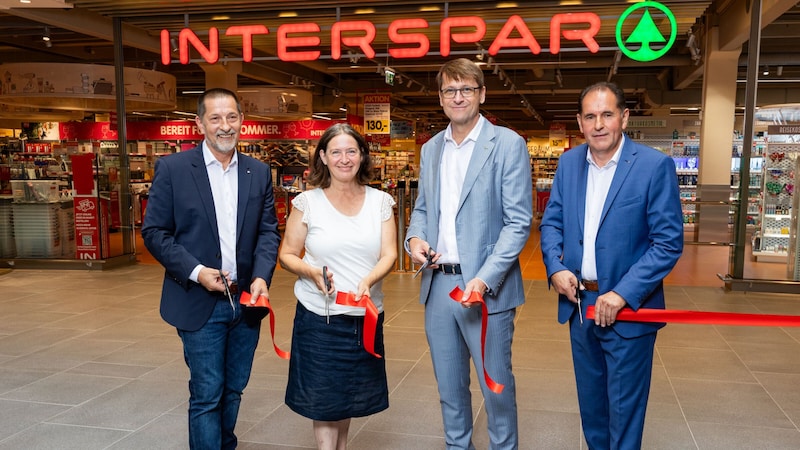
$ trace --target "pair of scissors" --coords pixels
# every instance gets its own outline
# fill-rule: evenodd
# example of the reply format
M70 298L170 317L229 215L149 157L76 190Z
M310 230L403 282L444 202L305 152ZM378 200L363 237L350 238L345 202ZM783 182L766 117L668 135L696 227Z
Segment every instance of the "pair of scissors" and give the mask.
M428 248L428 253L426 257L426 261L420 266L413 276L413 278L416 278L422 271L423 270L431 265L436 252L432 248Z
M327 270L328 270L327 266L323 266L322 270L322 274L325 287L325 298L326 296L325 305L326 321L329 325L329 310L330 296L329 292L331 288L331 283L327 275Z
M218 269L219 275L224 285L226 297L227 296L232 308L235 310L235 306L234 304L232 295L230 291L229 285L226 278L221 269L219 271Z

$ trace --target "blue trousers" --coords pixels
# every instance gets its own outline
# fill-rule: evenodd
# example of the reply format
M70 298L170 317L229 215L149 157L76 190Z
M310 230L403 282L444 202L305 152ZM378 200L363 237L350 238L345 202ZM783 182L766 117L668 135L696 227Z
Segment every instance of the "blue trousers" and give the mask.
M518 427L515 383L511 363L511 350L514 328L515 309L490 314L488 318L485 351L486 358L482 365L481 348L481 308L475 307L468 309L449 297L449 293L457 284L463 291L465 284L461 275L447 275L439 273L434 275L429 297L425 307L425 328L439 391L447 449L475 449L472 440L473 423L470 384L470 373L469 362L471 358L477 373L487 412L490 449L518 449ZM487 388L483 375L484 364L493 380L505 386L501 394L497 394Z
M590 450L636 450L641 448L646 408L650 389L656 332L629 339L623 338L615 332L613 326L603 328L595 325L593 320L585 319L586 307L596 302L598 293L584 292L583 297L583 325L575 314L569 321L573 359L583 431Z
M218 301L210 318L201 329L192 332L177 330L183 342L185 360L190 372L189 389L190 393L189 408L189 437L191 449L236 449L237 439L234 430L237 419L242 393L249 380L256 347L259 339L260 323L249 325L242 319L242 309L237 300L232 304L226 300Z

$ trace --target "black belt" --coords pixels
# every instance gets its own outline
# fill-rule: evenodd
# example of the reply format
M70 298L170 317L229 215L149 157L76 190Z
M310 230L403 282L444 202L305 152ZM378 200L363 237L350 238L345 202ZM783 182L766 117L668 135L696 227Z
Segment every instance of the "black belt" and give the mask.
M460 264L439 264L437 270L444 274L460 274L462 273Z
M237 283L230 283L228 286L231 296L237 296L239 292ZM227 300L227 297L225 291L215 291L217 295L218 294L222 297L219 299L223 299Z
M586 291L591 292L599 292L599 286L597 281L587 280L581 280L582 285L584 286Z

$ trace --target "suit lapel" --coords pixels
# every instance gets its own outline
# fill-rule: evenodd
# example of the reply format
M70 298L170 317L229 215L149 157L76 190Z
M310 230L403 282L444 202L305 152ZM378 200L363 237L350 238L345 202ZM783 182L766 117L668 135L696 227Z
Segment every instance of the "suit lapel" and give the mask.
M191 173L197 188L197 193L206 212L206 217L213 231L213 236L219 236L219 231L217 225L213 196L203 155L202 144L195 149L196 155L193 157Z
M619 162L614 175L603 209L600 221L601 226L615 198L619 192L632 167L636 157L636 152L632 141L626 139L621 153Z
M430 163L430 168L433 170L428 170L428 175L425 181L428 186L432 186L435 193L429 201L431 202L432 210L435 214L435 217L438 217L440 212L440 201L441 191L440 193L441 162L444 146L444 130L434 137L432 153Z
M243 157L240 153L238 156L238 191L237 214L237 242L242 233L241 233L248 202L250 188L253 178L251 166L252 160Z
M476 181L481 170L495 149L495 132L492 124L486 120L475 143L474 149L468 166L463 185L457 213L459 212Z
M579 162L579 166L580 168L577 180L576 187L577 200L576 205L581 205L576 208L579 219L578 222L580 226L580 235L582 236L584 231L585 215L586 193L588 179L589 163L586 159L588 154L588 145L584 144L581 148L575 149L583 154Z

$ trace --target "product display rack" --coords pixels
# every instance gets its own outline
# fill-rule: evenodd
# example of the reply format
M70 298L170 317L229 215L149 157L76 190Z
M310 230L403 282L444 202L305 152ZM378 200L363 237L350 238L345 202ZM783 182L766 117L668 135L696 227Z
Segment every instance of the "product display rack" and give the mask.
M790 243L790 231L794 186L794 163L800 153L800 144L780 142L770 142L767 146L767 151L762 174L763 183L760 228L753 238L753 257L762 261L785 261L788 256Z

